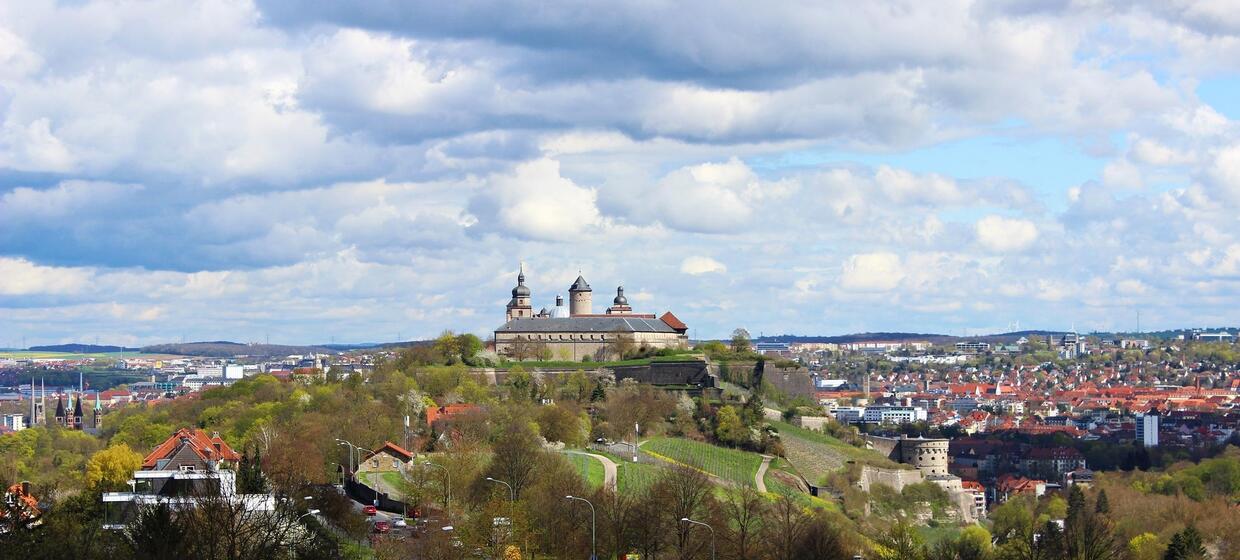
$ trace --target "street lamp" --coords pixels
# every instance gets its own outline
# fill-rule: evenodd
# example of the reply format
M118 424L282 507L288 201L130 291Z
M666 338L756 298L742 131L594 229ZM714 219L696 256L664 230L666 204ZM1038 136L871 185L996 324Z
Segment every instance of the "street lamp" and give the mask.
M451 519L451 511L450 507L451 503L451 479L450 470L446 468L446 466L436 464L428 461L421 462L422 466L436 467L441 469L445 472L447 483L446 515L449 520Z
M317 509L312 509L298 517L298 521L307 516L315 515L319 514L321 510Z
M487 482L488 481L505 485L509 489L510 495L510 516L509 520L510 530L510 534L515 532L515 492L512 486L507 482L490 477L486 477Z
M577 497L570 495L564 497L569 500L576 500L584 502L590 506L591 512L591 560L597 560L596 549L596 512L592 502L584 498Z
M356 450L356 446L350 442L340 439L336 439L338 445L345 445L349 446L350 450L349 460L350 472L351 476L356 470L355 463L355 459L354 455Z
M710 530L712 535L711 540L711 556L712 560L715 560L715 532L713 528L708 524L693 520L686 517L682 517L680 521L703 526Z

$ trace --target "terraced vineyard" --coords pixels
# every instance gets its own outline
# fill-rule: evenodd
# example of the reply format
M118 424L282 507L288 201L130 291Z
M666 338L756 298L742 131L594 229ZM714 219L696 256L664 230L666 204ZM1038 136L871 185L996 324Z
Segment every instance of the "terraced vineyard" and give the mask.
M753 486L755 475L762 462L762 457L755 453L719 447L691 440L678 438L660 438L646 442L642 447L642 452L653 457L698 468L718 478L740 485Z
M617 471L617 491L623 494L630 494L643 491L652 484L661 475L663 468L654 465L619 461Z
M827 475L843 467L846 461L853 460L870 464L895 467L895 463L873 451L855 447L824 433L805 429L785 422L770 423L779 431L787 459L801 475L814 484L820 484Z

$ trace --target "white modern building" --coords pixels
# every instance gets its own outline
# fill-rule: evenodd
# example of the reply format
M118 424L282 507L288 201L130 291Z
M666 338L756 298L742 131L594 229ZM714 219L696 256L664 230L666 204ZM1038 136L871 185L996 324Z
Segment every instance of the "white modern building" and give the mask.
M1140 442L1144 447L1159 447L1159 432L1160 416L1156 410L1152 410L1146 413L1136 415L1136 441Z

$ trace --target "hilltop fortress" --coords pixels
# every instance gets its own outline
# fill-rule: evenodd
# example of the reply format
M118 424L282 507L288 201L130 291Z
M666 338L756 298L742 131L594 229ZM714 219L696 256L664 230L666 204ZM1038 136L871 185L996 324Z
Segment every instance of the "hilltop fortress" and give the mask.
M669 311L658 317L654 314L635 313L629 305L622 286L618 287L611 306L602 314L592 313L592 288L580 274L569 288L569 305L565 305L564 299L557 295L554 306L535 313L532 304L532 292L525 282L523 268L519 271L517 284L512 290L512 297L506 306L505 323L494 332L495 350L502 355L519 358L540 357L547 359L580 361L584 358L601 361L608 359L616 347L629 344L657 348L682 348L688 345L688 327Z

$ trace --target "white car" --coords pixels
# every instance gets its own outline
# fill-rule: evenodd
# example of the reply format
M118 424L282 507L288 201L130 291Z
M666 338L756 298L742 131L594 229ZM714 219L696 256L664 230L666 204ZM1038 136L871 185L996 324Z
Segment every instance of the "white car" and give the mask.
M393 522L393 528L406 528L407 526L406 520L402 517L397 517Z

